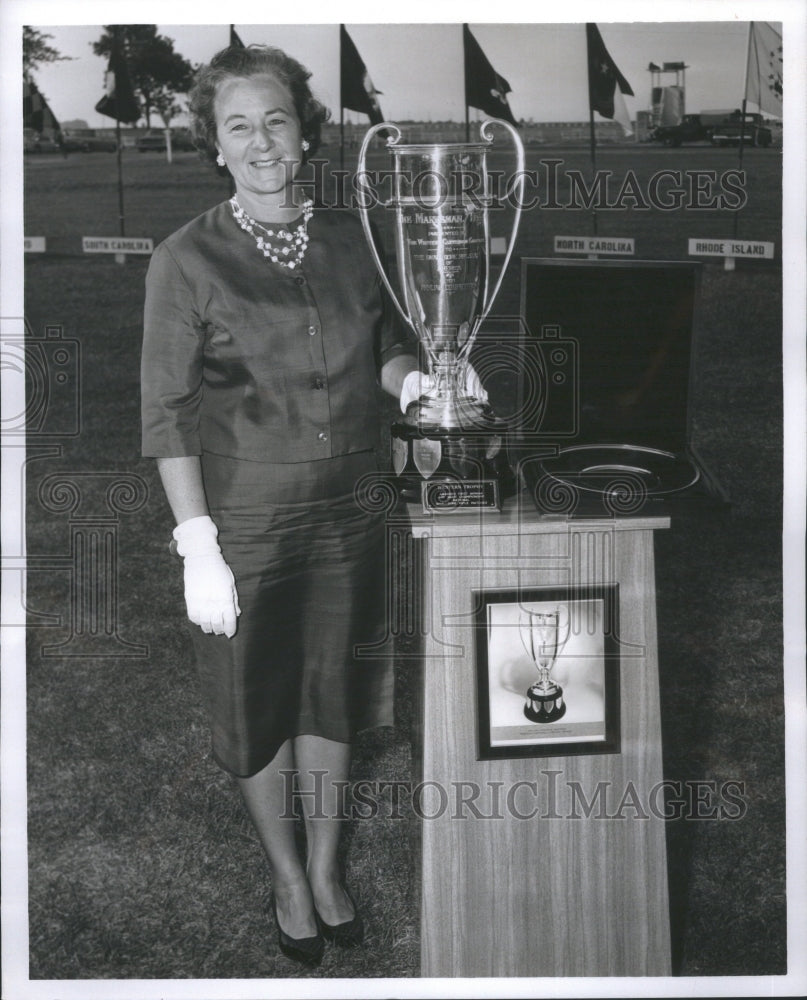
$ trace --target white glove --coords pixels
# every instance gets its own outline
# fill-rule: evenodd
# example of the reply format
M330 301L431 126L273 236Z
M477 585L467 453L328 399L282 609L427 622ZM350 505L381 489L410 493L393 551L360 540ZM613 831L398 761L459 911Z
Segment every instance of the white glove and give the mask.
M472 366L469 363L466 367L465 378L465 391L471 396L484 403L488 403L488 394L482 384L480 377Z
M218 531L211 518L206 515L186 520L175 528L173 536L177 544L177 551L184 559L184 580L186 607L190 621L200 626L205 633L223 634L230 638L236 633L236 617L241 614L233 574L223 557L217 541Z
M405 414L409 405L420 397L426 390L434 387L435 381L433 377L417 370L413 370L405 376L402 385L400 397L400 405L401 411Z
M403 380L400 398L401 411L405 414L409 405L426 392L434 388L437 379L432 375L415 370L408 373ZM465 383L464 388L468 395L476 398L483 402L488 402L488 395L484 388L478 375L472 366L468 363L465 370Z

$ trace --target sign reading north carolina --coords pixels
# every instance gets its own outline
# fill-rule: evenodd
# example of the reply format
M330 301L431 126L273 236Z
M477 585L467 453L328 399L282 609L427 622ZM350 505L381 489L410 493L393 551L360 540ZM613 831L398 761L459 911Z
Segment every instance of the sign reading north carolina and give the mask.
M633 255L635 251L635 242L633 238L569 236L554 236L554 253L615 254Z
M762 259L774 259L774 243L725 239L699 239L689 238L688 243L688 255L705 256L740 257Z
M24 252L46 252L46 238L42 236L24 237Z
M84 236L82 240L82 250L86 253L128 253L151 254L153 250L153 240L149 238L103 237L90 237Z

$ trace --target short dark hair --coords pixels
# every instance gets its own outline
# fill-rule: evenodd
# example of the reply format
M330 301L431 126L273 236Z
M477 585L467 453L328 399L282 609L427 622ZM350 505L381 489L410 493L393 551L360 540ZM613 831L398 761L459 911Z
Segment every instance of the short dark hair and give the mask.
M330 118L330 111L314 97L308 82L312 75L303 65L278 48L265 45L251 45L247 47L230 46L217 53L208 64L198 70L195 82L189 96L189 109L192 128L197 147L205 158L215 163L218 152L216 145L215 99L218 87L224 80L232 78L247 78L262 74L272 74L290 91L295 111L300 122L302 137L308 141L310 147L303 155L303 162L315 155L320 145L321 125Z

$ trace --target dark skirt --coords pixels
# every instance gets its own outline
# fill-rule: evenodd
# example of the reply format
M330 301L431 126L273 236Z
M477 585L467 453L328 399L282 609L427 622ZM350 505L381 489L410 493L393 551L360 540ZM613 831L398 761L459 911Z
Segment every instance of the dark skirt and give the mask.
M206 454L201 461L210 514L217 525L222 554L234 573L241 612L235 637L208 635L195 626L192 632L204 703L211 722L214 757L223 768L238 776L251 776L267 765L285 740L305 733L347 743L360 729L392 724L392 663L387 657L372 658L372 645L383 640L386 602L384 516L364 511L354 500L354 489L361 476L376 469L374 454L365 452L333 459L289 465L253 462Z

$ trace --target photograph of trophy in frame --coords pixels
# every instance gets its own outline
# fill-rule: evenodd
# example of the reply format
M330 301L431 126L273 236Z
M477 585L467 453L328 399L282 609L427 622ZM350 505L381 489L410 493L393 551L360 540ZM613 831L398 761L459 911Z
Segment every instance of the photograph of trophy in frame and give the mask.
M612 586L578 588L531 588L526 590L478 592L476 652L479 759L619 752L620 742L618 608L618 587Z

